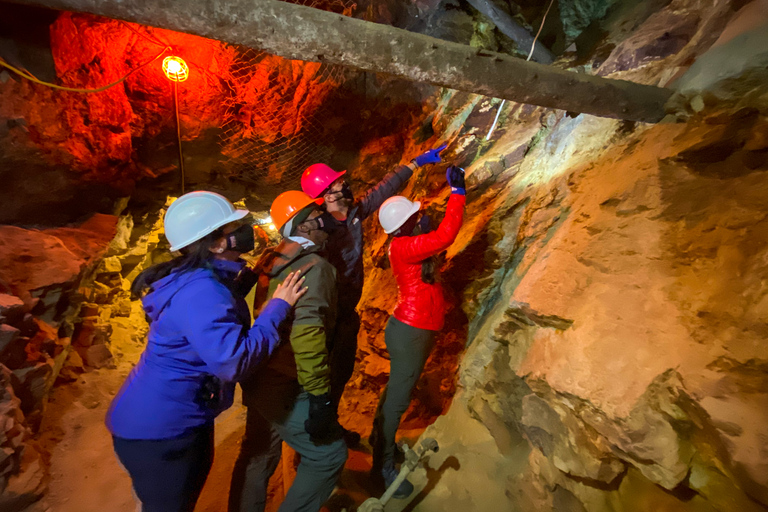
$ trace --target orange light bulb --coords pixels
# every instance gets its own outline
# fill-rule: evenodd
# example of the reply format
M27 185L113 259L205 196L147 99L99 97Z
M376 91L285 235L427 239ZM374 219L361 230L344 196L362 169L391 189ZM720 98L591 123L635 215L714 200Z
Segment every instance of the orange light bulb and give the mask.
M189 70L187 65L181 57L169 56L163 60L162 67L165 74L168 79L173 81L180 82L185 81L189 75Z

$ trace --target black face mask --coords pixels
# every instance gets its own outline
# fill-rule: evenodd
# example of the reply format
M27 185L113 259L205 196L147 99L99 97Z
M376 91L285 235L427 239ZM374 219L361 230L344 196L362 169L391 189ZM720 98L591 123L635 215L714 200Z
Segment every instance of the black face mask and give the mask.
M334 200L337 201L342 198L352 201L354 197L350 187L349 186L346 181L342 183L341 190L336 192L331 192L334 196Z
M341 192L343 197L350 200L353 200L353 194L350 187L349 186L346 181L345 181L342 186Z
M226 236L227 249L236 251L240 253L245 253L253 251L255 247L255 238L253 228L252 226L246 224L241 226L227 235Z

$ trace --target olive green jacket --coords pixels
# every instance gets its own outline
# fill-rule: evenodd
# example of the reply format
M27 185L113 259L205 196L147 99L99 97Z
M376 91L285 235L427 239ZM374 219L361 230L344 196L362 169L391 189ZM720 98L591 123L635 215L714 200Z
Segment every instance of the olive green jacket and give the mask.
M305 249L295 242L287 239L265 254L260 263L260 277L257 287L255 308L258 309L271 298L277 286L284 281L291 272L301 269L308 292L296 302L293 314L280 330L281 339L290 342L277 349L267 364L268 374L289 380L297 380L304 390L313 395L319 395L330 391L330 344L336 320L337 291L336 286L336 269L318 253L320 247L314 246Z

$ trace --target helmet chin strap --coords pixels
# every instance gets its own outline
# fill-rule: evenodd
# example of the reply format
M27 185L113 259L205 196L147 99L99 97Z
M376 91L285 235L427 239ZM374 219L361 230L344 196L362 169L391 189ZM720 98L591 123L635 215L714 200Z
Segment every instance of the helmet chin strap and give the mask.
M327 200L326 198L326 202L331 203L335 203L342 199L344 197L343 193L341 191L337 192L332 192L328 194L326 194Z

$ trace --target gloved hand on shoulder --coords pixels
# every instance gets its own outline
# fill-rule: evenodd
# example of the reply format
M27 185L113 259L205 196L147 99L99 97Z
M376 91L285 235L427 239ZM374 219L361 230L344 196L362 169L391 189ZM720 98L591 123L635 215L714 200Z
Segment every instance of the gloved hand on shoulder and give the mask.
M446 169L446 178L448 183L451 188L451 193L454 194L466 195L465 188L466 190L465 181L465 173L463 168L451 165Z
M332 440L341 433L341 429L337 419L337 410L330 397L330 393L326 393L319 395L315 395L309 394L309 416L304 424L306 432L310 435L311 442L318 444Z
M440 154L447 146L447 144L443 144L443 145L435 149L429 150L413 159L412 161L416 164L417 168L427 164L434 163L442 162L442 157L441 159Z

